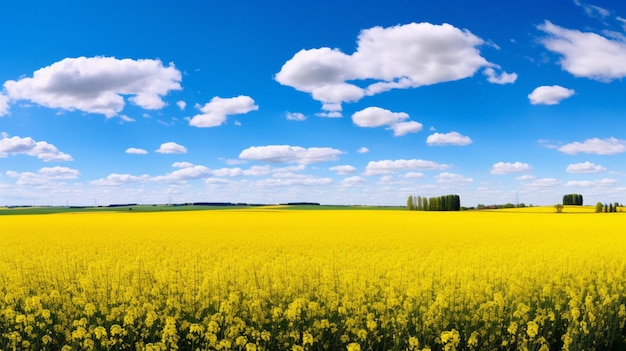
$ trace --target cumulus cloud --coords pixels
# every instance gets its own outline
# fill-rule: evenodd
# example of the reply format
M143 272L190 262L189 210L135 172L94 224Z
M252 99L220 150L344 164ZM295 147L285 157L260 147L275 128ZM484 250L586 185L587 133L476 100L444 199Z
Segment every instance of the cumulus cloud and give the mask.
M355 187L364 184L368 182L363 178L358 176L354 176L343 179L340 184L343 187Z
M174 142L167 142L160 145L159 149L155 150L157 153L166 154L183 154L187 153L187 149L185 147Z
M575 154L582 153L604 155L612 155L626 152L626 141L612 137L605 139L593 138L585 140L584 142L574 142L558 147L559 151L566 154Z
M216 97L212 98L210 102L201 107L197 106L202 113L192 117L189 121L189 125L197 127L216 127L226 122L227 116L239 114L245 114L252 111L258 110L258 106L255 104L253 99L248 96L241 95L233 98L226 98Z
M273 178L269 178L257 181L255 184L262 187L273 187L296 186L306 186L327 185L332 183L334 181L332 179L327 177L323 178L317 177L310 175L305 175L288 172L286 173L278 173L273 176Z
M194 165L192 163L188 162L174 162L172 165L173 168L184 168L193 167Z
M462 135L455 131L447 133L435 133L427 137L426 144L433 146L452 145L463 146L468 145L472 143L472 141L470 137Z
M338 173L336 174L343 175L350 174L356 172L356 168L350 165L342 165L338 166L334 166L329 168L329 170L336 172Z
M560 181L554 178L540 178L542 179L537 179L532 182L528 183L527 186L535 188L544 188L555 187L561 184Z
M409 160L403 159L393 160L370 161L366 167L365 175L377 175L390 174L398 171L411 170L443 170L449 168L449 166L445 164L440 164L433 161L430 161L418 159L411 159Z
M285 115L287 120L300 121L302 121L306 120L306 116L304 114L297 112L291 113L293 112L287 112Z
M447 172L443 172L434 177L435 178L437 183L442 184L449 184L460 185L472 183L474 181L473 178L465 177L461 175Z
M558 104L563 100L573 95L576 92L572 89L568 89L561 86L555 85L550 86L541 86L534 89L528 96L531 104L535 105L539 104L550 105Z
M571 173L581 173L583 174L598 173L606 171L606 168L600 165L597 165L593 163L589 162L585 162L583 163L571 164L566 167L566 172Z
M492 67L487 67L483 72L487 78L490 83L503 85L504 84L510 84L514 83L517 79L518 75L515 73L511 73L503 72L499 73Z
M72 157L68 154L59 151L55 146L44 141L36 141L29 137L22 138L17 136L11 137L4 135L0 142L0 158L6 157L9 155L17 155L22 154L36 157L46 162L55 161L72 161Z
M304 148L299 146L281 145L269 145L267 146L255 146L245 149L240 153L239 158L247 160L261 161L275 163L294 163L305 164L323 162L337 160L338 156L344 152L328 147L318 147Z
M9 102L8 97L2 94L0 94L0 117L1 117L9 113Z
M424 176L424 174L420 172L407 172L404 176L404 178L412 179L423 178Z
M300 51L284 64L274 78L280 83L311 94L314 100L322 102L324 111L341 111L342 102L355 102L367 95L374 95L393 89L413 88L471 77L481 68L499 68L495 64L488 62L477 49L484 41L466 30L462 30L449 24L436 25L429 23L412 23L385 28L375 27L363 30L358 37L356 51L349 55L338 50L325 47ZM494 71L489 71L488 76L490 81L500 84L514 80L512 74L498 74Z
M176 102L177 105L181 111L185 110L186 106L186 102L181 100Z
M148 151L144 149L131 147L131 148L126 149L124 153L133 154L143 155L148 153Z
M606 178L598 180L589 180L573 181L569 181L565 184L566 186L577 187L602 187L613 186L619 183L616 179Z
M403 121L409 117L409 115L403 112L394 112L377 107L369 107L359 111L355 112L352 116L353 123L361 127L375 127L388 126L388 129L394 129L394 136L401 136L410 133L418 132L422 130L422 124L414 121Z
M151 178L147 175L136 176L128 174L121 174L113 173L106 177L90 182L90 184L98 186L117 186L134 183L150 179Z
M49 184L54 180L75 179L81 174L78 170L66 167L55 166L57 167L44 167L38 170L36 173L32 172L22 172L6 171L6 176L17 178L16 184L20 186L43 186Z
M517 162L512 163L508 162L498 162L493 165L490 174L504 175L523 172L531 171L532 167L527 163Z
M197 165L181 168L165 175L153 177L152 180L159 182L179 182L189 180L204 178L211 174L211 170L205 166Z
M125 106L124 96L133 95L128 99L136 105L145 109L160 109L166 105L162 98L173 90L181 90L181 73L171 64L165 68L160 60L142 59L138 60L126 59L117 59L113 57L79 57L77 58L66 58L34 72L33 76L5 82L4 86L10 99L15 100L26 100L47 107L101 114L110 117L117 115Z
M357 149L357 153L364 154L364 153L368 153L369 151L370 150L366 147L359 147L361 148Z
M549 35L540 41L549 50L561 55L559 63L564 70L577 77L582 77L602 81L609 81L626 77L626 42L622 39L609 37L594 33L568 29L555 25L547 20L537 28Z

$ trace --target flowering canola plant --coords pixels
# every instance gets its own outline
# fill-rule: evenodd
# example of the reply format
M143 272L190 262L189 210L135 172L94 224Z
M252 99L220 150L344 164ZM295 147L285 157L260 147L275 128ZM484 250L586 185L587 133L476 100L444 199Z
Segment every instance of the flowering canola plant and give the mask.
M504 212L493 211L437 212L346 210L299 211L276 208L258 208L239 210L145 213L75 213L0 217L0 350L285 350L296 351L321 350L618 350L626 348L626 235L623 229L624 218L621 214Z

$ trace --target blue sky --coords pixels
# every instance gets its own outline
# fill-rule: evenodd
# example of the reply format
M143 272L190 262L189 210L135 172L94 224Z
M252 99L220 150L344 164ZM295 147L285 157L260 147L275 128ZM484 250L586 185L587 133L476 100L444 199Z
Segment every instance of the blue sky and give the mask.
M554 205L567 193L582 193L586 203L626 201L626 136L623 122L626 111L626 3L619 1L584 2L579 0L531 1L320 1L302 2L264 1L113 1L100 2L84 1L3 1L0 5L0 46L0 205L74 205L216 201L263 203L305 201L335 204L403 205L408 195L434 196L459 193L463 206L511 202Z

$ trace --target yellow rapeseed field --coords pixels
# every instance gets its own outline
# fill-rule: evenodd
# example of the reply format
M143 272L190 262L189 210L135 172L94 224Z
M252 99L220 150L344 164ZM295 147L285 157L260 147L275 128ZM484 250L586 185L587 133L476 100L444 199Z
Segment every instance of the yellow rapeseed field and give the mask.
M41 215L0 215L0 350L311 350L622 350L626 348L626 215L614 214L499 211L437 212L350 210L299 211L277 208L258 209L148 213L85 213Z

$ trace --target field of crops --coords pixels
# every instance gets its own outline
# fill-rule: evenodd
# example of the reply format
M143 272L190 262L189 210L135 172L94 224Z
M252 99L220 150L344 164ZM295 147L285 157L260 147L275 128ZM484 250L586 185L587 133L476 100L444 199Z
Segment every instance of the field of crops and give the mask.
M136 213L97 212L38 215L0 216L0 350L287 350L294 351L317 350L626 350L626 215L614 214L497 211L437 212L345 210L297 211L275 208L256 208L207 211Z

